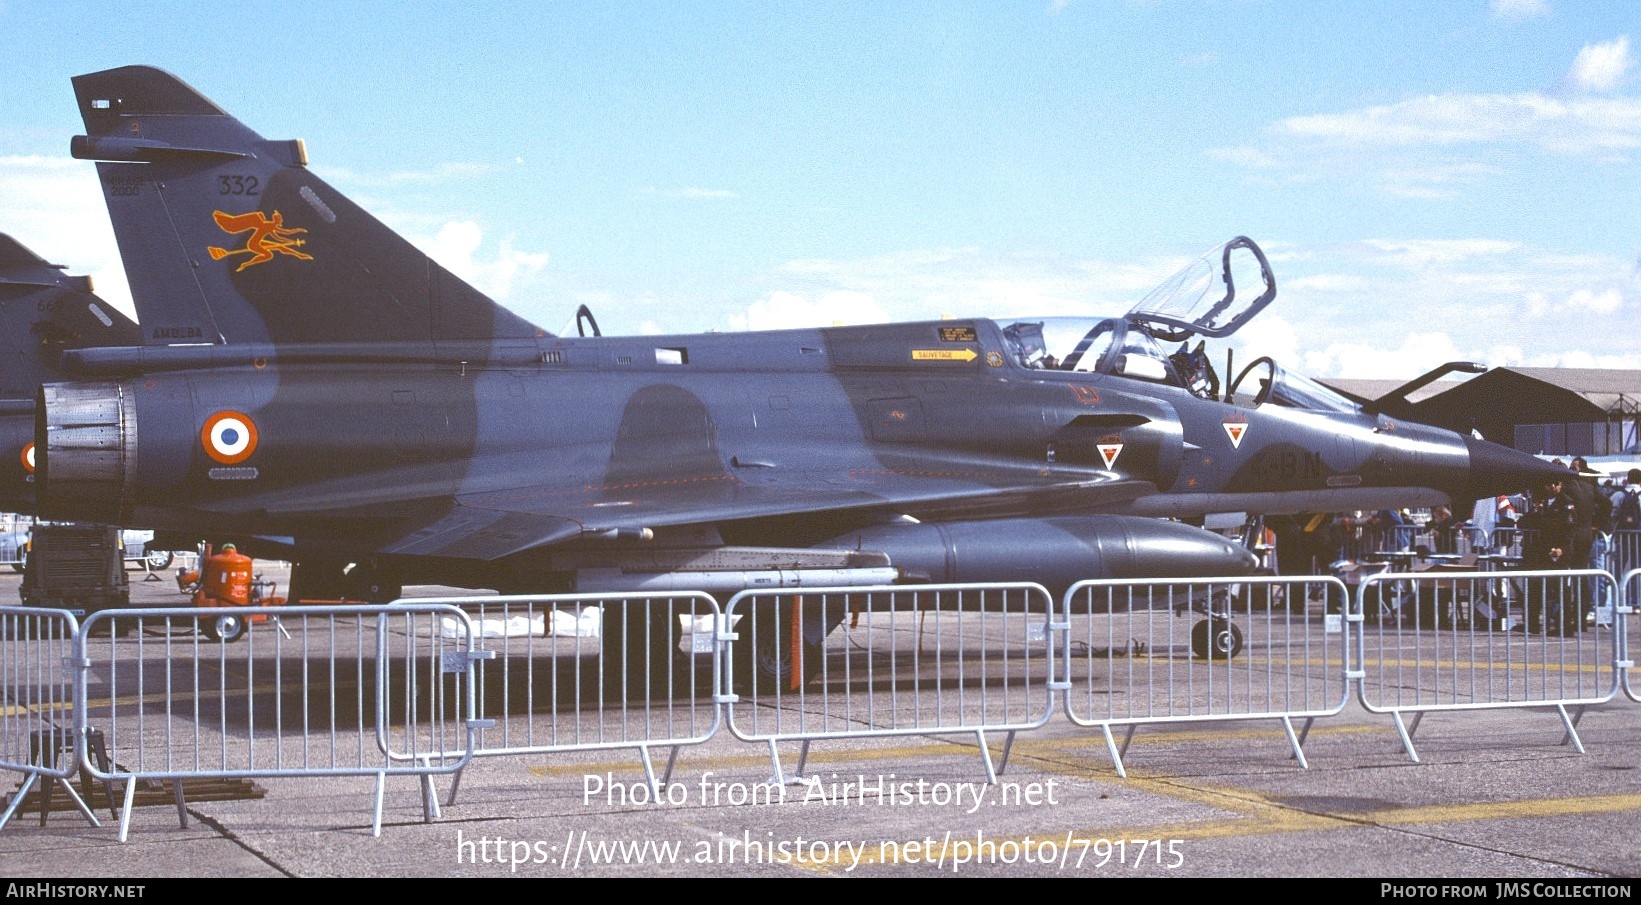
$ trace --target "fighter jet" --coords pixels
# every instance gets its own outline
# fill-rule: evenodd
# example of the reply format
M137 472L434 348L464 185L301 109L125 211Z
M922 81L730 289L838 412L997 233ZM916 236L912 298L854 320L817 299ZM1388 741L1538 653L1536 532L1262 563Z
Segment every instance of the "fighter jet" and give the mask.
M129 346L140 341L136 325L120 311L93 294L89 276L68 276L60 265L49 264L8 235L0 234L0 403L0 511L27 514L35 512L35 401L40 384L68 378L59 361L64 350L92 346Z
M650 337L555 336L510 313L439 266L309 171L300 141L268 141L176 77L150 67L124 67L73 79L87 133L72 140L73 156L95 162L144 329L176 344L69 352L75 379L42 387L37 459L44 509L53 516L124 523L234 540L241 549L295 561L295 595L393 598L407 582L531 592L856 586L895 582L1039 581L1055 591L1086 577L1248 575L1256 561L1240 544L1181 521L1213 513L1331 511L1465 501L1526 485L1546 467L1533 457L1436 429L1375 416L1269 362L1255 364L1221 396L1187 340L1229 336L1275 298L1275 279L1255 242L1238 237L1121 316L1099 319L967 319L806 330Z

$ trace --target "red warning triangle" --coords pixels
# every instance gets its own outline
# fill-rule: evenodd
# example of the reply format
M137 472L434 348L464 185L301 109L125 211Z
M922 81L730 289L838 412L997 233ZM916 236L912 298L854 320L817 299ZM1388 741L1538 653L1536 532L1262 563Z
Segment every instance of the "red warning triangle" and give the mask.
M1228 421L1223 423L1223 427L1232 444L1234 449L1239 448L1240 444L1246 433L1249 425L1245 422L1238 422Z
M1115 463L1123 448L1124 444L1120 442L1107 442L1097 444L1097 449L1102 457L1108 469L1113 468Z

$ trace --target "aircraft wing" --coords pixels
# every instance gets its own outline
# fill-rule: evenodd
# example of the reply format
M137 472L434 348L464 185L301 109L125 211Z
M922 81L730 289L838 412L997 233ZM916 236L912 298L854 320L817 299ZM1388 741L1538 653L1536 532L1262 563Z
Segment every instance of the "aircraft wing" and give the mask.
M872 472L854 473L836 481L795 486L728 475L695 481L657 482L656 486L623 488L626 492L612 496L607 489L540 487L465 494L447 514L382 547L383 553L491 560L531 548L607 532L721 523L806 515L853 515L865 520L907 515L923 520L1041 516L1094 511L1156 492L1154 484L1107 474L1048 477L1032 474L1033 482L1006 486L979 486L969 477Z

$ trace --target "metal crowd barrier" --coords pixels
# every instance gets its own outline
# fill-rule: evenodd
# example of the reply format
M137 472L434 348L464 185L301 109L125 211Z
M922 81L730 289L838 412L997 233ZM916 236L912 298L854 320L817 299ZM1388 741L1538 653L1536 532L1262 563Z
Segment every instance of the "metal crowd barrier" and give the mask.
M1537 533L1536 529L1512 528L1495 528L1491 533L1489 546L1492 553L1504 556L1519 558L1524 555L1524 551L1532 546Z
M4 828L32 789L39 788L43 824L54 782L61 781L72 801L93 825L100 825L84 798L77 794L69 781L85 758L85 738L73 726L81 689L74 666L75 640L81 630L74 616L66 610L11 607L0 607L0 714L0 771L21 773L25 779L0 817L0 828Z
M186 827L181 780L303 776L370 776L376 779L372 831L379 836L386 777L415 776L423 782L424 819L436 814L429 776L456 771L470 760L476 731L472 628L465 613L453 606L420 603L401 606L345 606L107 610L89 616L75 641L83 671L83 705L77 709L76 731L102 733L112 765L87 764L95 776L125 785L119 839L126 840L136 787L146 780L171 780L180 819Z
M799 775L815 739L945 733L973 734L991 782L1005 766L1016 732L1046 725L1058 706L1075 725L1101 728L1118 774L1139 725L1250 719L1280 719L1298 763L1312 721L1340 713L1354 688L1364 709L1392 715L1410 759L1419 760L1411 740L1425 712L1493 708L1554 708L1578 751L1577 715L1618 693L1641 702L1628 651L1628 622L1641 595L1641 567L1627 572L1621 587L1605 571L1521 572L1500 558L1492 571L1391 571L1361 576L1355 588L1334 577L1107 580L1078 583L1058 603L1036 584L907 586L743 592L722 607L707 593L425 599L380 606L107 610L78 623L68 611L0 607L0 770L23 774L22 786L0 819L3 828L36 785L101 782L110 804L122 788L119 835L126 838L138 783L169 779L184 826L182 779L369 775L376 780L373 830L379 834L386 777L416 776L426 820L437 814L433 777L451 774L453 802L463 769L475 756L633 748L641 754L650 793L658 798L682 745L705 743L726 723L740 740L766 743L777 780L785 782L777 744L800 741ZM648 753L670 746L666 777L658 780ZM1569 619L1561 634L1532 633L1563 611ZM1007 734L996 764L986 733ZM68 789L82 813L95 824L89 801ZM1112 727L1128 727L1119 748Z
M1615 576L1625 576L1630 572L1641 568L1641 530L1622 530L1611 533L1608 543L1608 571Z
M1626 697L1633 702L1641 703L1641 690L1634 677L1636 659L1632 646L1632 638L1641 637L1641 625L1637 624L1634 617L1641 612L1641 566L1624 574L1614 621L1619 635L1618 646L1623 658L1615 664L1619 671L1621 687Z
M28 534L10 530L2 530L0 534L0 565L10 565L14 570L21 571L26 562ZM26 532L26 528L20 529ZM1 524L0 529L5 527Z
M1117 772L1126 777L1123 757L1139 725L1233 719L1280 719L1296 759L1305 766L1301 735L1294 733L1293 718L1311 719L1340 713L1348 699L1342 613L1347 591L1337 578L1298 578L1105 580L1080 582L1066 591L1062 609L1064 656L1068 666L1066 713L1075 725L1101 728ZM1111 730L1115 724L1129 727L1120 749Z
M710 595L698 592L643 595L486 596L414 599L414 605L438 604L461 608L471 621L487 657L479 661L477 714L483 723L475 741L474 757L627 748L638 750L653 802L670 778L680 746L704 743L716 733L721 720L715 693L719 686L716 627L721 623L721 609ZM650 755L651 748L671 748L664 776L657 778ZM453 803L459 788L459 773L446 803Z
M726 607L730 731L741 740L767 743L777 782L789 781L782 771L776 742L801 741L797 773L802 776L811 741L830 738L940 733L974 734L989 782L1005 767L1015 733L1046 724L1053 711L1054 648L1049 642L1053 603L1046 589L1037 584L981 584L741 592ZM985 733L1005 733L1001 764L994 763Z
M1353 660L1361 704L1370 712L1391 714L1410 760L1419 761L1411 738L1425 712L1522 707L1553 708L1561 717L1569 741L1582 753L1570 707L1579 708L1611 699L1618 689L1619 639L1614 620L1612 576L1598 570L1520 571L1383 573L1365 578L1358 588L1350 618L1357 639ZM1405 713L1416 715L1410 728L1403 719Z

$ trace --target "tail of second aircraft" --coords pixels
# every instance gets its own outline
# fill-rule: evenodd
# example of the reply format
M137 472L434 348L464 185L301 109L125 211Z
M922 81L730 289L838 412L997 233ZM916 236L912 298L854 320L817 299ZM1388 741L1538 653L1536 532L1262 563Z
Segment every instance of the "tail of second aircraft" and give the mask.
M139 344L138 327L121 312L93 294L89 277L65 275L61 267L46 262L8 235L0 234L0 351L0 401L14 401L31 409L38 385L65 377L59 361L62 350L101 346L127 346Z
M101 346L130 346L140 343L137 325L115 308L92 293L89 277L66 275L58 265L49 264L9 236L0 234L0 511L24 513L35 512L35 398L40 384L65 378L60 358L65 350Z
M178 78L152 67L130 66L76 77L73 82L87 134L73 139L72 154L95 161L145 337L149 343L276 343L441 342L538 337L545 333L460 280L309 171L302 142L265 140Z

